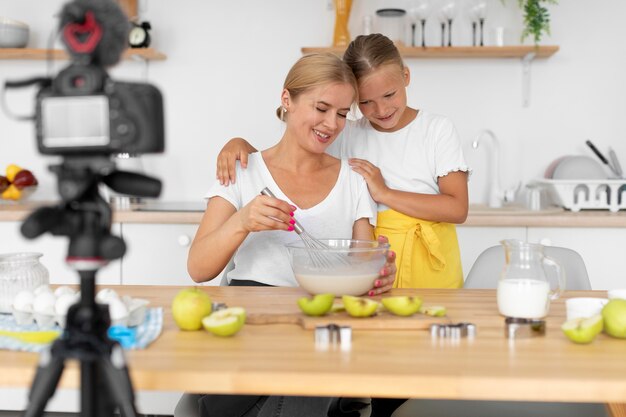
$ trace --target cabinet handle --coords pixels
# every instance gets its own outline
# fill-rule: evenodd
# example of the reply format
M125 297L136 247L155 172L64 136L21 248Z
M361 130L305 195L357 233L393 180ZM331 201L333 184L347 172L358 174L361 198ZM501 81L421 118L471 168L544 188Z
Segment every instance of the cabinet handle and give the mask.
M180 235L178 238L178 243L181 247L185 247L189 246L191 242L191 238L189 236L185 235Z
M552 240L549 238L543 238L538 242L542 245L547 246L552 246Z

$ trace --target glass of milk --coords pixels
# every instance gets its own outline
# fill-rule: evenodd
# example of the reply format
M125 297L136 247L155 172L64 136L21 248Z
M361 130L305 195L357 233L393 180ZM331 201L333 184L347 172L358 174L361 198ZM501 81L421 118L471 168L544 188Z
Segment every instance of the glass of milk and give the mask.
M550 301L560 297L565 287L565 278L564 271L561 265L551 258L544 255L544 245L530 243L518 240L504 240L500 242L505 248L505 265L498 283L497 292L497 303L500 314L509 317L531 319L540 319L548 316ZM552 289L547 277L546 269L554 269L558 278L556 287Z

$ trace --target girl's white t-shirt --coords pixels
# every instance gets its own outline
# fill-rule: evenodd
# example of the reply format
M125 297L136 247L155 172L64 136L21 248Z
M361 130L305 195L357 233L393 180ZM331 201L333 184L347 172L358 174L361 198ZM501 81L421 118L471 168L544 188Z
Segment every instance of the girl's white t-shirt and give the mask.
M369 194L366 183L362 177L351 170L346 160L342 160L338 179L331 191L319 204L307 209L297 209L294 213L295 218L309 234L317 238L351 238L354 222L362 218L368 218L370 223L375 227L376 217L376 205ZM295 232L277 231L250 232L233 257L235 268L228 273L228 283L233 279L251 280L274 286L298 286L291 268L286 244L300 239ZM263 188L268 187L276 197L295 205L282 191L276 183L263 159L261 152L249 154L248 167L242 170L237 160L236 173L236 183L224 187L216 181L204 198L222 197L239 210L260 194Z
M439 194L438 178L457 171L471 172L464 157L459 136L452 122L446 117L420 110L414 120L402 129L394 132L380 132L374 129L366 118L348 122L342 134L328 149L328 153L340 158L358 158L367 160L379 168L387 186L396 190L425 194ZM389 208L381 204L377 210L383 211Z

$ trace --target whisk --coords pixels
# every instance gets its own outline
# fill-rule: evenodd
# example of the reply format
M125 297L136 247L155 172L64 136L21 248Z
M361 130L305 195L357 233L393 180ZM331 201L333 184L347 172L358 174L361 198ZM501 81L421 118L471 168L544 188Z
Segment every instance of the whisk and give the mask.
M308 254L313 266L317 268L331 268L350 264L349 260L340 254L332 252L333 248L309 234L305 230L300 223L296 219L294 226L294 230L299 236L308 250L307 251ZM266 186L261 192L261 194L267 196L275 198L275 195ZM330 252L321 252L321 250L327 250Z

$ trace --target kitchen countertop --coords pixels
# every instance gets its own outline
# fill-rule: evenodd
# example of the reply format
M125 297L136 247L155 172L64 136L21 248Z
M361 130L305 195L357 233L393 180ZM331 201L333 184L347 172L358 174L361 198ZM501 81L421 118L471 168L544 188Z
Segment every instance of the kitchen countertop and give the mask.
M506 206L502 208L496 209L481 205L471 205L464 227L626 227L626 210L615 213L605 210L588 210L577 212L573 212L554 207L539 211L531 211L518 206ZM202 202L173 202L153 202L114 208L113 222L132 223L198 224L202 218L204 206ZM32 201L20 204L8 203L0 204L0 221L19 221L24 219L34 208L55 203L36 201Z

